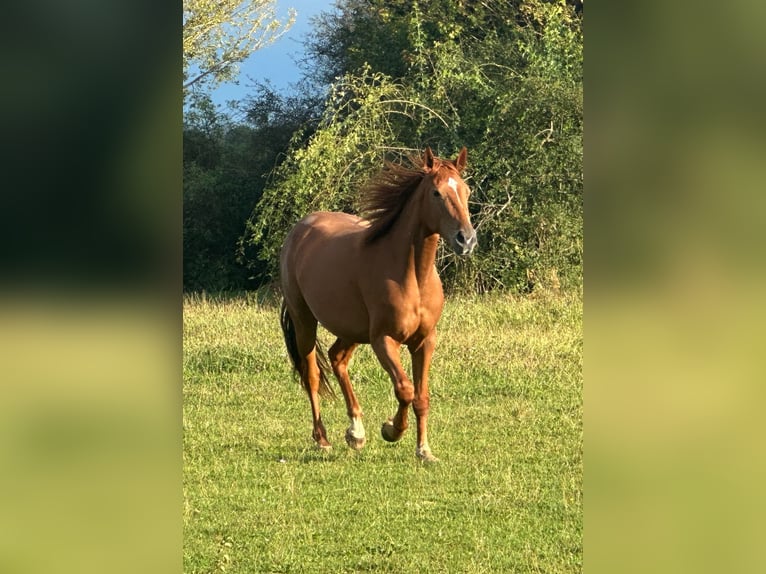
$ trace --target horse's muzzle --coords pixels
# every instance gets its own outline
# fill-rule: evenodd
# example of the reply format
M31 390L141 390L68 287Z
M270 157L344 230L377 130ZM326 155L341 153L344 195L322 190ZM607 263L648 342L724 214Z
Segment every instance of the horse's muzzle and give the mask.
M456 254L461 255L470 255L477 244L477 239L475 231L471 226L467 229L460 229L455 235L452 240L452 246Z

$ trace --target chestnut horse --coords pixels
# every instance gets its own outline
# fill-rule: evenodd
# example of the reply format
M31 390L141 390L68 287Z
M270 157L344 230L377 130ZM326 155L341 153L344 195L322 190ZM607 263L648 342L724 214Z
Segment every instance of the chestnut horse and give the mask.
M321 449L331 448L320 415L319 394L329 394L326 364L315 342L318 322L338 338L329 350L330 364L345 399L350 425L344 437L351 448L362 449L366 440L361 411L346 369L355 347L368 342L391 379L399 406L395 415L382 424L382 438L391 442L399 440L408 425L408 409L411 403L417 420L417 456L424 461L436 461L427 441L427 421L429 410L428 373L436 338L435 328L443 307L443 289L434 264L440 235L461 255L470 254L478 242L467 209L469 190L460 175L466 164L467 154L465 146L454 161L436 159L430 149L410 166L389 164L363 189L362 206L366 219L339 212L313 212L295 225L283 244L280 261L282 294L281 323L289 356L310 398L313 420L313 438ZM412 357L413 381L404 372L399 357L400 345L406 345Z

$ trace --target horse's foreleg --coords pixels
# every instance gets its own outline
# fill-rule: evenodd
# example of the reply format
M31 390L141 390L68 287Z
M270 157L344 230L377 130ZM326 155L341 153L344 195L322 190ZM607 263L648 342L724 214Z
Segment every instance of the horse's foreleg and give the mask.
M382 426L381 433L385 440L391 442L398 441L408 426L408 410L414 396L414 388L411 381L402 368L399 356L399 343L390 337L382 336L372 341L372 346L381 364L389 375L393 383L396 397L399 403L398 409L394 417L387 420Z
M352 388L347 368L353 352L358 345L338 338L328 352L332 368L341 388L347 408L347 413L350 420L350 425L346 432L345 438L348 445L355 450L359 450L365 445L366 439L365 429L362 423L362 411Z
M429 335L417 344L409 347L412 358L414 385L413 409L416 415L417 427L417 444L416 455L422 460L429 462L438 460L431 452L427 438L427 423L429 411L429 396L428 379L431 360L435 345L436 334L433 330Z

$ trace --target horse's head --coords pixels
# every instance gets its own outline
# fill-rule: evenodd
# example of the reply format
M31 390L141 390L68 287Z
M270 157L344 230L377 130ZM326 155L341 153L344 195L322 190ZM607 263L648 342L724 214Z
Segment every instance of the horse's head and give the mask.
M467 151L464 146L455 160L444 161L434 157L431 149L426 147L423 165L426 175L421 183L422 201L422 219L425 226L431 231L440 234L450 245L458 255L469 255L477 245L476 233L471 223L468 208L468 199L470 191L460 175L466 166Z

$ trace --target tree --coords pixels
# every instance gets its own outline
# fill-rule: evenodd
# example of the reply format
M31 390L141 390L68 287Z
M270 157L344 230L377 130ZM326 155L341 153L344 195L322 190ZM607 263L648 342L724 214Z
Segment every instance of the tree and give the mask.
M426 144L447 157L465 145L469 148L468 182L473 190L470 207L479 238L479 249L469 261L441 252L438 263L447 287L477 291L501 288L526 292L538 287L581 286L583 246L582 221L583 178L582 165L582 16L572 2L539 0L474 2L381 0L339 0L336 12L318 21L308 47L316 65L313 76L334 80L318 130L307 140L294 141L284 162L273 172L252 215L244 241L257 256L251 263L267 270L264 280L276 277L279 247L288 229L302 216L318 208L356 212L355 192L386 157L423 149Z
M184 289L214 291L243 289L257 287L263 271L256 266L247 269L239 263L239 240L245 231L245 222L262 194L266 175L278 164L291 141L298 142L298 133L305 133L306 139L312 134L321 115L321 101L309 92L300 89L289 96L281 96L263 84L249 101L242 104L247 108L244 122L235 122L226 114L218 110L207 93L192 93L184 113L183 150L183 241ZM241 250L247 252L246 245Z
M238 71L237 64L243 61L252 53L274 41L291 27L295 18L295 10L290 8L287 23L280 22L275 16L275 0L187 0L183 0L183 51L184 95L188 94L189 88L206 83L213 85L233 79Z

